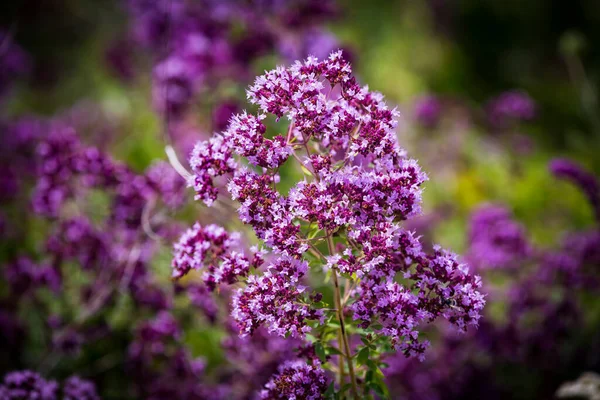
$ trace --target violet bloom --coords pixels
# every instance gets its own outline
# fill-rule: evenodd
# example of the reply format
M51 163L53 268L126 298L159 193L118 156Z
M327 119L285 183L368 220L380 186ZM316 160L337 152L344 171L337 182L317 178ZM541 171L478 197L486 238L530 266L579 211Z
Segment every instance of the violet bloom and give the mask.
M58 384L54 381L47 381L38 374L34 372L25 370L12 372L7 374L0 385L0 399L5 400L20 400L25 399L48 400L58 400Z
M455 255L436 246L431 254L424 251L416 236L402 228L402 222L420 214L422 185L427 178L416 161L408 159L398 143L394 130L397 125L398 112L387 107L381 95L358 85L347 62L339 51L321 61L311 57L288 68L279 67L258 77L248 91L248 100L260 108L257 114L242 113L233 117L227 131L197 145L190 161L194 174L192 182L198 198L210 206L221 197L219 176L229 176L227 189L232 200L239 202L238 213L241 221L251 226L270 251L273 261L262 275L249 275L245 288L239 289L234 298L232 315L239 325L242 335L252 334L261 324L274 334L302 337L311 329L309 321L322 317L313 307L300 280L308 272L307 263L310 239L305 238L304 226L314 226L323 235L314 241L328 239L329 254L320 265L326 270L343 274L345 279L357 280L356 288L347 295L355 323L383 337L389 337L393 347L409 355L422 356L428 342L419 341L420 326L441 316L463 331L469 326L477 326L485 300L479 290L482 281L458 261ZM194 239L195 227L186 239L183 269L177 245L173 274L180 276L204 258L204 239ZM293 156L306 172L307 178L297 183L286 196L277 190L277 170ZM265 137L267 113L291 121L287 134ZM332 245L334 233L341 238L339 251ZM396 277L401 275L407 283L399 284Z
M233 299L233 309L232 316L238 323L241 336L251 335L257 328L266 323L269 332L284 337L288 334L292 337L303 337L310 329L307 323L310 320L323 320L323 314L318 310L314 310L307 304L303 304L302 294L306 288L299 283L308 270L308 265L295 259L281 257L276 264L270 265L265 273L259 277L250 275L246 288L237 292Z
M156 108L166 115L174 117L178 117L185 112L191 103L193 97L196 75L186 60L176 56L172 56L164 61L155 68L155 84L153 88L153 95Z
M438 124L440 120L442 111L442 104L439 98L431 95L420 97L414 104L414 116L418 123L424 127L430 129L435 128Z
M313 365L307 365L304 361L297 360L286 362L280 367L278 372L259 394L261 400L296 399L317 400L322 398L328 384L328 380L318 361L313 361Z
M597 222L600 223L600 184L598 180L593 174L586 170L580 165L568 159L553 159L549 165L550 170L553 175L560 179L566 180L577 186L586 196L591 206L596 217Z
M159 161L154 163L147 169L146 174L149 186L157 193L159 198L171 209L176 209L184 204L185 198L186 181L185 181L170 164L164 161Z
M216 106L212 113L213 129L218 132L225 130L228 126L230 120L233 115L239 113L240 109L239 105L235 101L231 100L226 101L222 102Z
M205 368L205 361L199 358L193 358L181 342L183 332L174 317L167 312L161 312L153 319L145 322L137 328L133 342L129 346L130 375L139 390L139 397L156 400L168 398L212 398L201 379Z
M9 284L13 294L20 296L41 287L45 287L50 289L56 291L60 288L61 278L57 271L51 265L34 263L31 259L25 257L21 257L14 262L7 265L4 272L5 278Z
M207 271L205 272L204 279L209 288L214 289L216 285L223 282L231 284L236 282L239 276L247 276L250 266L250 261L242 254L234 250L239 244L239 234L230 234L224 229L216 225L210 225L203 227L197 222L193 227L184 233L174 247L173 272L173 277L178 278L185 275L191 270L201 270L206 266Z
M72 376L67 379L63 385L63 400L101 400L96 391L95 383L82 379L77 376Z
M300 351L304 343L300 340L270 335L264 328L257 329L252 336L239 337L237 324L231 319L227 321L228 335L222 342L228 362L235 368L235 372L230 381L234 393L238 394L239 398L250 398L256 395L273 376L281 365L287 361L300 357Z
M320 29L314 28L298 35L291 34L280 38L278 45L280 53L291 62L298 59L304 58L308 56L314 56L319 59L325 58L332 52L340 47L339 40L330 32Z
M132 17L132 29L134 38L143 45L150 48L161 48L169 38L168 34L173 28L178 26L182 22L183 12L183 0L127 0L127 4Z
M475 211L471 217L469 232L469 249L466 257L473 266L478 269L490 268L495 269L512 269L523 267L531 251L523 226L513 220L511 214L505 207L489 205L482 207Z
M488 120L493 127L498 128L507 128L512 123L532 120L536 114L536 105L533 99L527 93L515 90L506 92L491 100L487 108Z

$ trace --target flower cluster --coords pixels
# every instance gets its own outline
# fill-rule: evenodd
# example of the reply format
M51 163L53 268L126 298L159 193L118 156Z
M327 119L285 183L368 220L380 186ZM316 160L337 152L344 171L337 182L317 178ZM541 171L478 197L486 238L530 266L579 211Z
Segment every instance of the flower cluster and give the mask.
M515 121L528 121L534 118L536 114L536 105L532 98L527 93L520 91L507 91L492 99L488 105L487 114L488 120L491 125L496 128L505 128Z
M139 384L140 395L144 398L156 400L167 398L225 398L216 391L208 388L200 378L204 374L205 362L202 358L193 358L187 349L182 345L182 331L176 319L169 313L165 311L160 313L153 319L142 323L137 329L134 339L130 344L128 353L131 375ZM174 380L178 384L173 384Z
M367 328L378 319L382 324L381 333L391 338L392 346L407 355L418 355L421 359L428 343L418 341L418 329L421 324L434 320L438 316L442 316L457 326L460 330L465 331L468 325L478 325L481 310L485 303L483 296L477 290L481 285L480 277L468 274L467 266L458 262L455 255L436 246L432 255L425 255L422 251L419 243L410 233L402 232L392 241L384 240L375 251L379 255L371 262L372 268L361 282L357 290L357 299L351 307L354 313L354 318L359 321L362 327ZM403 277L411 282L411 285L402 285L394 281L397 272L401 272ZM391 258L381 251L391 245L392 254ZM385 234L376 239L383 239Z
M322 320L322 314L317 310L311 309L309 304L304 303L302 296L306 288L299 283L301 278L308 272L308 265L291 257L284 256L268 267L266 272L262 276L251 275L248 279L246 288L237 292L233 299L233 309L232 316L237 321L240 328L240 334L244 336L252 333L261 325L265 324L269 332L282 336L289 335L293 337L302 336L311 329L307 324L308 320Z
M157 59L154 71L154 96L157 107L175 121L180 120L201 93L208 88L213 87L226 78L247 76L253 61L265 55L275 53L287 57L303 57L316 51L323 56L339 45L336 38L321 28L319 24L335 15L336 11L333 1L299 0L284 2L253 3L201 1L194 2L130 0L128 4L132 37L133 41L153 51ZM243 34L239 35L238 29L243 29Z
M4 273L4 277L10 286L12 294L16 296L20 296L26 294L30 291L40 287L47 287L56 291L60 288L61 280L60 276L56 270L50 265L46 264L39 264L26 257L21 257L12 263L6 266Z
M266 384L264 389L259 393L260 399L266 400L287 399L300 399L315 400L323 398L323 394L327 387L328 381L324 371L317 361L313 365L309 365L304 362L299 360L285 362L279 369L278 373Z
M100 398L97 394L95 385L91 381L84 380L77 376L73 376L65 381L63 388L63 400L100 400Z
M53 381L47 381L38 374L31 371L26 370L12 372L7 374L0 385L0 398L4 400L36 399L39 400L58 400L59 398L65 400L100 400L94 384L77 376L70 376L64 383L62 390L62 396L59 396L59 386L57 382Z
M182 206L186 182L166 162L151 164L145 173L137 173L113 159L95 147L84 145L75 131L60 118L48 121L31 117L2 125L2 142L13 145L14 151L7 160L16 168L24 166L16 194L9 201L27 204L29 199L37 215L30 218L46 218L37 233L35 245L23 256L24 247L9 253L8 261L3 260L3 276L7 285L2 300L2 328L7 334L5 347L14 346L16 350L6 351L8 367L21 358L12 355L13 351L18 353L32 339L28 333L27 306L34 303L41 322L40 330L47 338L48 354L70 361L107 344L101 342L109 335L119 335L104 321L123 307L123 299L127 298L131 305L148 313L173 307L169 287L162 286L150 265L161 239L170 239L174 227L165 218L165 212ZM75 377L65 381L61 389L57 389L52 398L97 400L93 384ZM36 377L30 374L9 376L2 390L11 390L7 398L43 398L35 394L16 397L21 384L36 391ZM47 295L43 288L53 290L52 296ZM16 229L13 233L15 239L20 232ZM14 133L9 139L4 133Z
M435 128L438 124L440 120L442 111L442 105L439 98L432 95L419 98L414 105L414 117L423 127L430 128Z
M30 399L53 400L57 398L58 384L54 381L47 381L38 374L34 372L25 370L27 371L17 371L6 374L0 387L0 398L9 400L24 399Z
M241 253L232 249L239 248L239 234L230 234L223 228L213 224L203 227L197 222L192 228L188 229L174 246L173 277L180 278L192 270L199 270L205 267L204 280L205 284L212 290L221 283L234 284L240 276L245 278L254 260L249 260Z
M423 356L427 343L419 340L419 332L423 325L442 316L462 331L477 325L485 302L479 277L471 274L455 255L436 246L431 253L425 252L415 234L402 228L402 222L421 214L421 185L428 179L416 161L407 158L395 135L397 111L388 109L381 95L358 85L349 65L339 50L321 62L312 56L287 68L279 67L258 77L247 93L249 100L260 108L257 114L243 113L233 116L227 129L211 139L197 144L190 161L194 175L191 180L199 198L210 206L217 202L229 205L220 190L223 182L215 178L223 176L229 179L227 189L232 200L237 201L240 220L249 225L270 252L268 267L261 274L248 274L247 268L238 278L246 284L234 293L231 314L242 336L252 335L263 327L270 333L300 339L319 331L327 317L338 319L342 335L338 345L350 352L346 329L346 308L352 312L353 320L349 325L369 331L407 355ZM310 378L304 376L321 368L315 364L294 363L283 367L262 393L266 398L320 398L322 392L312 390L313 380L324 383L320 373ZM213 251L214 240L197 224L175 245L174 276L178 277L190 270L204 267L207 257L218 258L229 250L226 244ZM334 278L336 307L335 314L316 308L323 296L308 296L309 291L300 281L308 277L309 263ZM308 177L295 184L285 196L278 189L280 167L293 157ZM270 135L264 122L269 114L289 120L287 134ZM344 301L339 294L338 273L348 282ZM229 236L223 232L219 240L224 243ZM347 365L353 375L351 358Z
M505 268L514 269L519 267L521 262L530 254L531 249L523 226L513 220L509 211L501 206L489 205L481 207L472 214L470 223L469 238L469 250L466 256L472 266L478 269L487 268Z

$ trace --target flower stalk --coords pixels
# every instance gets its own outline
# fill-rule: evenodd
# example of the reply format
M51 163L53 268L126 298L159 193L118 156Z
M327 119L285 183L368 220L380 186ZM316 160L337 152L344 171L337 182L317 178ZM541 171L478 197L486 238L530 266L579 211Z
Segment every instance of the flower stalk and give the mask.
M340 335L342 342L341 344L344 346L344 354L347 362L351 385L352 394L355 399L358 399L358 393L356 380L350 348L345 327L343 308L341 298L341 294L336 269L332 268L332 277L334 285L334 294L335 304L340 325L339 337ZM330 255L334 255L334 250L333 241L330 233L327 231L327 242ZM343 361L340 364L340 381L344 382L344 372Z

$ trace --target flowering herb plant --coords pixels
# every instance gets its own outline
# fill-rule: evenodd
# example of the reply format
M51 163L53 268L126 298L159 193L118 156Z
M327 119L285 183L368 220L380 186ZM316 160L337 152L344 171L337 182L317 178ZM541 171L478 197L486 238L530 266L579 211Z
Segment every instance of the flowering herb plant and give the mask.
M260 393L261 398L321 398L329 396L356 398L375 394L387 396L381 368L385 352L399 352L422 359L429 342L420 336L421 326L442 316L460 331L477 325L485 302L480 280L454 254L437 246L427 253L414 233L404 229L402 222L420 214L422 185L427 179L416 161L408 158L397 142L395 132L397 111L387 108L382 95L359 85L339 50L321 62L312 56L287 68L279 67L260 76L247 91L248 99L259 111L234 115L225 131L197 144L191 154L189 183L195 190L197 199L214 208L238 202L239 219L252 228L260 244L247 250L241 245L240 234L227 232L222 227L193 225L174 246L173 276L178 279L193 270L202 270L205 284L211 291L223 285L234 285L230 311L242 337L251 336L262 327L275 336L304 341L313 350L283 364ZM301 169L305 177L285 194L279 187L279 169L290 164ZM286 133L272 135L267 126L269 113L277 120L286 117L289 123ZM312 290L310 285L322 287L322 291Z

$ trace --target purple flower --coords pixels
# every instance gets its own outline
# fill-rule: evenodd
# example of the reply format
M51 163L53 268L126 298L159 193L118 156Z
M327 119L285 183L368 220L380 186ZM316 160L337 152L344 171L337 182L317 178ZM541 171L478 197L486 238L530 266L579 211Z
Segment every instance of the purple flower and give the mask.
M239 105L235 101L231 100L227 100L217 105L213 111L212 116L213 125L213 129L218 132L221 132L227 129L230 120L232 116L240 111Z
M470 223L469 238L469 249L466 257L473 266L478 269L490 268L495 269L515 269L523 266L531 254L531 249L523 226L513 220L509 211L503 207L490 205L481 207L472 214Z
M328 384L328 380L318 361L313 361L313 365L306 364L304 361L298 360L294 361L289 361L281 365L277 374L266 384L264 389L260 392L260 399L267 400L290 399L300 399L313 400L322 399Z
M332 52L339 48L340 44L337 38L330 32L318 28L316 29L311 29L298 35L293 34L286 36L282 36L278 43L279 50L285 58L291 62L310 56L320 59L326 58Z
M498 128L507 128L511 123L532 120L536 114L536 105L532 98L525 92L516 91L508 91L491 100L487 108L487 112L488 120L493 127Z
M191 270L199 270L206 267L207 271L204 278L208 286L212 289L221 282L231 284L236 282L238 277L247 275L251 263L244 255L231 249L239 246L239 234L230 234L223 228L213 224L203 227L197 222L193 227L185 232L174 246L173 273L173 278L179 278L185 275Z
M66 380L63 386L63 400L101 400L96 391L95 383L82 379L77 376L72 376Z
M197 194L195 198L202 201L209 206L217 199L218 190L215 186L214 178L227 174L232 173L236 167L236 163L232 156L232 151L230 146L225 141L223 137L217 135L206 141L197 143L192 152L190 159L190 165L195 175L190 182Z
M73 183L73 178L76 173L76 165L77 161L75 155L79 147L79 143L73 131L69 129L62 128L58 128L50 132L47 139L38 145L38 154L40 158L38 180L35 188L32 202L34 211L39 214L51 217L56 217L66 199L74 195L75 189Z
M175 117L181 116L188 108L193 98L194 88L195 72L186 60L173 56L155 67L155 84L153 88L153 92L154 102L158 110L167 115Z
M148 180L148 184L158 195L167 206L173 209L180 207L185 202L185 194L186 182L175 170L170 164L164 161L159 161L151 165L146 172L146 176Z
M300 280L306 273L309 266L305 263L289 257L280 257L275 264L270 265L262 276L251 275L248 279L246 288L238 290L233 299L232 317L237 321L242 336L251 334L262 325L266 324L268 331L283 337L289 335L293 337L302 337L311 329L307 324L309 320L322 320L322 313L311 308L304 297L306 288L300 284Z
M54 381L47 381L35 372L25 370L8 373L0 385L0 398L3 400L23 400L27 399L54 400L58 400L58 384Z
M461 331L478 324L485 301L480 291L482 279L474 274L451 253L436 246L431 253L424 251L417 237L402 228L401 223L421 214L421 187L427 178L416 161L409 159L399 145L394 131L398 112L387 107L381 95L358 85L340 50L321 61L311 57L288 68L278 67L257 78L247 92L250 102L260 107L257 114L241 113L231 118L228 129L222 134L197 145L190 161L194 174L192 181L199 198L209 205L218 197L216 177L229 176L227 188L231 199L239 203L238 213L241 221L251 226L270 254L272 260L263 274L249 275L244 286L234 293L231 315L238 325L241 336L250 336L263 326L269 333L303 339L316 321L324 322L325 313L312 307L315 299L301 283L314 256L324 263L312 263L318 268L352 280L355 285L346 295L345 306L352 312L354 324L381 337L387 337L392 347L407 355L422 358L428 342L418 340L424 324L443 317ZM194 246L212 248L211 241L196 235L202 230L195 225L176 246L174 265L177 276L204 266L204 252ZM287 161L299 163L306 176L284 195L278 191L278 169ZM290 120L286 135L267 136L267 114ZM287 375L267 385L265 396L289 396ZM323 255L317 246L327 241L328 255ZM222 263L223 256L219 255L211 259ZM346 314L342 308L336 317Z
M46 287L57 292L61 284L61 278L57 271L52 266L43 264L37 264L30 259L25 257L21 257L14 262L5 267L4 275L11 288L12 293L19 296L41 287Z
M414 116L418 123L420 123L423 127L431 129L436 127L440 121L442 110L442 104L439 98L432 95L424 96L417 100L414 105Z

